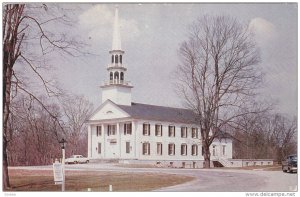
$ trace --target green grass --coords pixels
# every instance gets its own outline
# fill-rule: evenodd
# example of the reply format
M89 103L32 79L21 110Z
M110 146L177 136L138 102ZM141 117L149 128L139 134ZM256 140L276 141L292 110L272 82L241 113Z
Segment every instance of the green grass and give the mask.
M171 174L151 173L138 173L104 172L78 172L66 171L66 191L87 191L89 187L93 191L101 191L103 192L108 191L109 185L113 185L113 191L149 191L163 187L165 187L180 184L195 179L192 177L175 175ZM10 170L10 177L12 188L8 191L61 191L61 185L55 185L53 179L52 171L46 171L14 170Z

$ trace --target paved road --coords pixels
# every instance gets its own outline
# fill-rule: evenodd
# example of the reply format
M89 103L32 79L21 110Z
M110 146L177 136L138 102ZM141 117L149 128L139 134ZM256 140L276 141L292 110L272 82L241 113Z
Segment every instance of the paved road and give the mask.
M88 164L66 165L66 170L75 171L79 170L82 171L104 171L140 173L161 173L193 176L196 180L179 185L159 189L154 191L183 191L190 192L203 191L226 192L231 192L235 191L244 192L258 192L262 191L267 192L272 192L281 191L288 192L297 191L297 174L284 173L280 171L264 171L242 170L218 169L181 169L159 168L127 168L119 167L113 164L99 164L92 163ZM52 169L52 166L35 166L31 167L12 167L16 169L47 170Z

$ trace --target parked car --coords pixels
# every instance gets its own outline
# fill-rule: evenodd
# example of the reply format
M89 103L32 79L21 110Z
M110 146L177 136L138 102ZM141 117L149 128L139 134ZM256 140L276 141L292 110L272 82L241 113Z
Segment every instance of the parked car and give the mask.
M285 172L297 172L297 155L291 155L287 156L287 157L285 161L282 161L282 171Z
M75 163L73 164L82 163L87 163L89 162L88 158L86 158L81 155L72 155L71 157L66 159L65 162L66 164Z

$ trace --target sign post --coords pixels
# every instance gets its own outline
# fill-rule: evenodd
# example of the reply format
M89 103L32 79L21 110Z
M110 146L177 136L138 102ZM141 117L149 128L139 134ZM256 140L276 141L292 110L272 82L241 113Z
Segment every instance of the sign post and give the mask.
M65 150L63 147L62 152L63 157L62 160L62 165L63 179L62 187L62 191L65 191Z
M65 146L67 142L64 138L60 141L58 142L61 144L62 152L62 163L61 161L62 165L62 190L64 193L65 189Z

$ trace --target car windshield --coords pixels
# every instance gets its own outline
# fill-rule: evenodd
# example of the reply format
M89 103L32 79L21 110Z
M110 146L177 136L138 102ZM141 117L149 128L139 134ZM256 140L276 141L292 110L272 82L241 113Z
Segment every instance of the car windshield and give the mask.
M291 160L297 160L297 156L291 156Z

